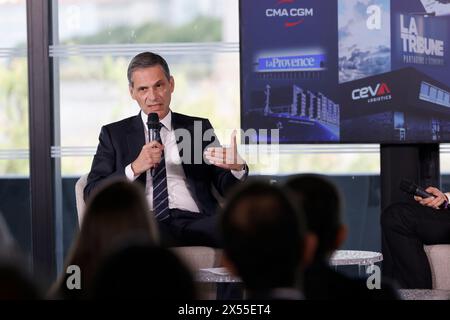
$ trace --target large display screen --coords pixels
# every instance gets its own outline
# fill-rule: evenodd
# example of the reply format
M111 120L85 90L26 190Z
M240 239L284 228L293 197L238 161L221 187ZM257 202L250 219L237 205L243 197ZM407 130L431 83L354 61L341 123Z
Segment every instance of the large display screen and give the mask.
M246 143L256 143L269 140L268 131L277 129L277 139L281 143L415 143L450 142L450 0L241 0L240 4L241 104L241 125L246 134Z

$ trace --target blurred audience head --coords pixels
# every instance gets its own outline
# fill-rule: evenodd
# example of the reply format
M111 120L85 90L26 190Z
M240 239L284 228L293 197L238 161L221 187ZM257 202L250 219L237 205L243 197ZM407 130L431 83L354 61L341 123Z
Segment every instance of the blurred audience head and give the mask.
M92 280L93 275L101 260L108 254L119 246L137 241L146 241L153 244L158 243L157 223L150 211L142 188L125 180L112 180L100 188L89 198L81 227L70 253L66 261L66 268L71 265L79 265L82 276L82 290L67 290L65 282L66 273L57 285L59 293L66 297L75 297L84 296Z
M89 243L90 246L95 245L100 248L110 245L111 241L134 234L156 243L159 237L158 232L157 223L150 211L143 189L137 185L122 179L109 181L95 192L86 205L86 208L78 239L78 242L85 240L95 240L95 243Z
M92 297L95 299L140 299L163 300L194 300L196 296L193 278L189 270L177 256L167 248L157 247L150 245L141 244L128 246L121 249L109 256L102 264L98 270L93 282L93 288Z
M17 262L7 261L0 259L0 300L34 300L42 298L41 293L38 287L31 278L27 271Z
M304 246L305 224L302 214L293 204L284 191L275 186L264 182L256 181L243 184L235 190L225 205L221 214L220 224L224 245L224 260L227 267L241 278L247 288L252 291L260 291L286 287L293 287L298 285L300 281L300 269L304 256L305 250Z
M28 269L27 271L28 262L26 258L22 253L19 247L10 232L6 222L0 211L0 300L31 300L41 298L41 293L38 286L31 278Z
M335 250L339 248L346 238L347 230L342 221L341 215L342 209L341 196L336 186L323 176L314 174L301 174L290 177L286 183L286 187L292 191L303 210L305 214L309 230L317 236L318 243L316 254L316 258L327 259Z

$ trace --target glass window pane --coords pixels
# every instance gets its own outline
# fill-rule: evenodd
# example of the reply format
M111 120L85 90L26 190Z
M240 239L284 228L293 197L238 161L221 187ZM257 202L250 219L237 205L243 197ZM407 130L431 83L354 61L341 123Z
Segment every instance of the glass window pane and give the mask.
M31 254L31 225L30 202L29 160L28 107L28 86L26 48L27 43L26 4L26 0L10 0L8 1L0 1L0 213L3 217L12 235L22 252L26 256Z
M430 87L429 98L432 99L430 100L434 102L436 100L437 96L437 89L434 87Z
M58 0L59 38L61 44L119 44L150 43L179 42L202 42L231 41L224 39L230 24L224 20L225 12L236 10L232 16L237 27L237 0L136 0L132 1L124 0L73 0L69 1ZM238 34L236 28L232 28L234 33Z
M26 15L26 0L13 0L6 1L0 1L0 48L22 48L26 47L27 38L26 36L27 32Z
M426 97L428 96L429 89L429 85L423 82L422 82L420 91L420 95Z
M441 174L445 174L449 175L450 173L450 144L441 144L440 147L441 151L440 156L440 166ZM448 190L449 192L450 190L450 189Z
M6 58L0 58L0 113L3 117L0 117L0 149L27 149L29 144L28 131L28 94L27 71L27 62L25 57L8 57Z
M440 144L440 163L441 183L441 187L443 192L450 192L450 144Z
M443 102L444 96L444 92L442 90L438 90L438 94L437 97L438 103L442 104Z
M66 59L60 60L60 102L61 146L96 146L101 126L136 114L141 110L136 102L130 97L126 75L127 67L131 57L110 57L106 56L97 58L73 57ZM166 56L175 80L175 89L172 99L171 107L173 111L208 118L216 129L220 139L228 142L230 130L239 127L239 81L234 80L239 73L239 57L237 53L231 54L218 54L202 59L192 59L188 57Z
M450 106L450 97L449 93L445 93L444 96L444 105L446 106Z

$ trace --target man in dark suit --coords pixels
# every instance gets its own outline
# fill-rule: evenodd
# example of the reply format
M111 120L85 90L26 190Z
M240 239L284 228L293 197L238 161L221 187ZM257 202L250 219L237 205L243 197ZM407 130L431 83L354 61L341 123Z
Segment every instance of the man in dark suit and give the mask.
M416 197L409 202L403 202L395 203L386 208L381 215L383 262L383 270L384 274L396 280L401 288L410 289L432 289L432 278L430 266L423 245L450 244L450 214L448 210L448 202L449 193L444 193L438 189L430 186L425 191L434 196L426 198Z
M328 262L335 250L339 248L346 238L347 229L341 220L341 198L337 188L329 181L322 176L311 174L303 174L290 177L286 183L287 188L293 191L305 213L309 231L317 237L317 248L313 262L305 271L304 290L306 299L311 300L370 300L379 299L388 300L398 298L394 288L385 281L381 282L381 289L368 290L365 280L352 279L332 269Z
M205 245L219 247L221 242L216 229L216 210L218 203L212 192L212 185L222 196L234 185L247 176L248 168L237 152L236 140L234 132L228 148L221 147L208 120L175 113L170 110L171 96L174 90L174 79L171 75L166 61L159 55L148 52L143 52L134 57L129 65L127 73L130 94L142 109L138 115L102 127L97 151L92 164L84 194L85 201L100 182L114 176L126 176L129 180L138 182L145 186L146 195L151 208L159 224L163 244L174 246L179 245ZM159 120L156 139L149 142L147 120L149 113L157 113Z

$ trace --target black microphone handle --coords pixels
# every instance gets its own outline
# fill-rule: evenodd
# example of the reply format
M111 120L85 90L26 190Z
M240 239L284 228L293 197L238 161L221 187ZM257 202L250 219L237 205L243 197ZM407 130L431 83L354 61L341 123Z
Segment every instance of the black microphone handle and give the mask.
M149 140L149 142L155 141L156 139L156 131L153 127L152 129L149 125L148 131L149 135L148 134ZM153 178L155 171L154 167L153 166L150 170L150 173Z
M151 142L155 140L156 140L156 129L152 128L148 128L149 134L149 142Z
M419 196L423 198L433 197L433 195L429 193L418 187L415 191L415 195Z

